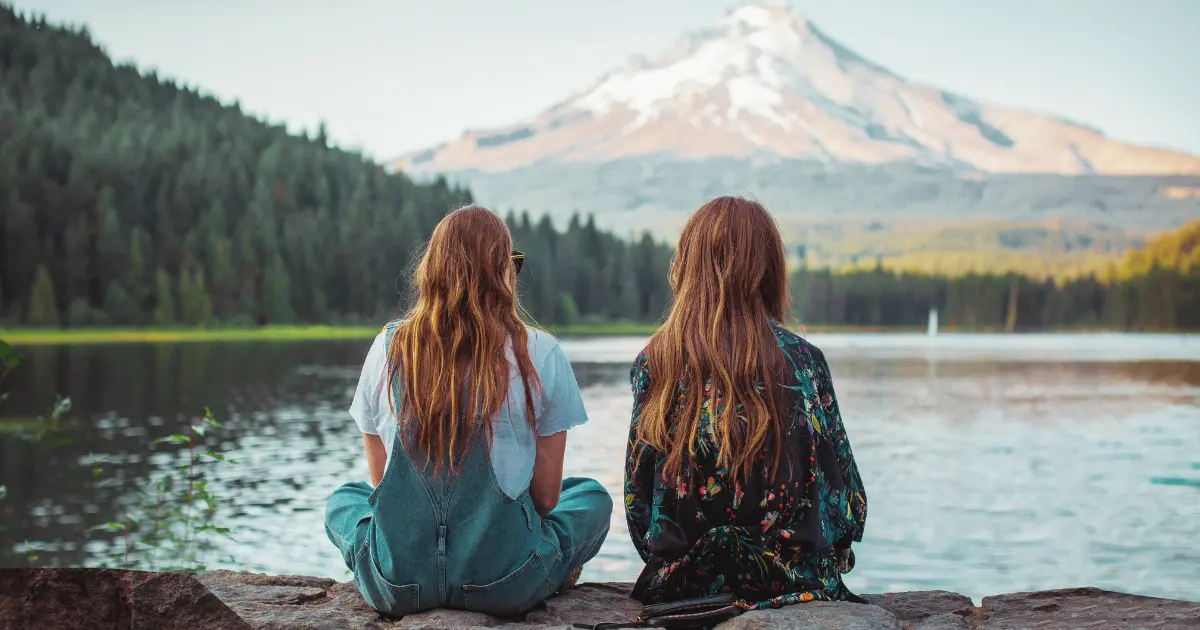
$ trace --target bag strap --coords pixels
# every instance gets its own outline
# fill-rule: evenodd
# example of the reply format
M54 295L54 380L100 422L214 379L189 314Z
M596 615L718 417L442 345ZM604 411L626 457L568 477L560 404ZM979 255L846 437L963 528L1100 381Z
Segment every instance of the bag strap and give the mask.
M739 600L735 593L723 593L715 595L678 601L647 605L643 607L641 618L647 618L677 614L698 609L736 605Z
M708 597L644 606L641 614L633 622L604 622L596 624L573 624L574 628L585 630L614 630L655 627L690 626L706 620L721 621L737 616L749 609L750 605L732 594L723 594Z
M633 622L605 622L594 624L573 624L574 628L582 630L617 630L679 625L689 622L699 622L712 618L722 621L741 614L749 609L750 605L732 594L722 594L708 597L644 606L641 614ZM847 601L854 603L869 604L868 600L847 590ZM703 609L711 606L715 608Z

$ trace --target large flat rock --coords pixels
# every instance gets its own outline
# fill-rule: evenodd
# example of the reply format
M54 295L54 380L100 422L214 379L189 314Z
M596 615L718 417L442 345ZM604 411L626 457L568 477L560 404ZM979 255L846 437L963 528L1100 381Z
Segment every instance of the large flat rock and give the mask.
M0 630L35 628L50 628L65 630L101 628L145 630L250 630L254 625L244 620L192 574L184 572L159 573L102 569L2 569L0 573Z
M273 576L227 571L212 571L199 576L199 580L254 628L266 630L305 627L311 630L342 629L452 630L501 627L507 630L570 628L574 623L593 624L609 621L633 621L642 606L628 597L631 584L585 583L563 595L547 601L545 606L530 612L522 619L505 619L474 612L440 609L407 616L398 620L386 619L367 606L353 584L299 576Z
M967 596L947 591L921 591L865 595L870 605L841 602L813 602L774 610L752 611L718 626L718 630L782 629L789 628L856 630L992 630L1033 628L1200 629L1200 603L1145 597L1085 588L994 596L985 599L979 608ZM503 619L465 611L435 610L394 621L384 619L364 604L352 584L291 576L269 576L215 570L198 578L254 628L288 628L304 623L309 628L389 628L441 630L488 628L523 630L572 627L574 623L591 624L607 621L633 621L642 606L628 597L631 583L586 583L546 602L545 607L531 612L523 619ZM308 589L326 588L327 597L311 597ZM279 604L275 600L288 597L305 600L296 604Z
M443 609L388 620L367 606L352 583L305 576L272 576L242 572L216 571L200 574L77 569L0 569L0 630L23 628L206 629L411 630L457 630L485 628L508 630L568 629L578 624L633 620L642 606L628 597L629 583L586 583L553 599L520 619L505 619L472 612ZM815 602L774 610L752 611L719 625L718 630L765 630L789 628L856 630L987 630L1039 628L1171 629L1200 628L1200 603L1129 595L1087 588L989 596L977 608L966 596L944 591L905 592L863 596L871 603Z
M1124 594L1092 588L1067 589L999 595L984 598L982 602L983 620L978 627L985 629L1018 628L1027 629L1052 628L1089 629L1093 628L1150 629L1200 629L1200 603Z
M781 630L799 628L824 628L842 630L895 630L900 627L896 615L882 607L844 602L811 602L777 609L751 611L717 626L720 630Z

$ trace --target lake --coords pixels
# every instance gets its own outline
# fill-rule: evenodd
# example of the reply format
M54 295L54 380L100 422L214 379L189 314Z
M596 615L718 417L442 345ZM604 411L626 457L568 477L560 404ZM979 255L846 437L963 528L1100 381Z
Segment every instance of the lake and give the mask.
M1013 591L1088 585L1141 594L1200 600L1200 335L830 335L810 336L829 358L848 433L867 489L869 513L864 541L857 547L857 567L845 580L858 592L949 589L975 597ZM210 489L218 498L217 520L235 536L207 554L209 567L347 578L345 568L322 528L325 497L341 482L367 478L360 437L346 412L369 340L350 341L32 347L23 350L28 361L5 382L12 395L4 411L10 416L42 412L58 392L73 397L74 407L63 426L70 442L40 449L0 431L0 485L6 485L0 551L35 548L41 565L96 565L113 552L113 534L88 529L120 518L156 474L181 462L180 448L166 445L148 449L150 440L184 430L207 405L226 426L209 437L209 444L241 462L216 468ZM640 566L627 537L621 499L622 463L630 406L627 366L646 340L637 338L565 339L591 420L568 437L567 474L594 476L612 490L616 506L609 539L583 576L588 580L633 580ZM91 467L97 456L109 461L97 475Z

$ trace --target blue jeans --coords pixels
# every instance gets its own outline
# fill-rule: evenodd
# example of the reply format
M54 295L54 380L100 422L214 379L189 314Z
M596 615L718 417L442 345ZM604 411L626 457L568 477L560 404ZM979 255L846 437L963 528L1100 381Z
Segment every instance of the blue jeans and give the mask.
M612 498L598 481L582 478L566 478L557 508L544 517L538 515L527 492L514 499L507 497L496 482L487 453L475 440L458 474L418 471L399 443L395 444L385 475L376 489L361 481L337 488L326 505L325 526L328 537L337 546L367 603L381 612L397 617L438 607L451 607L502 616L521 615L553 595L569 574L596 555L608 532L612 509Z

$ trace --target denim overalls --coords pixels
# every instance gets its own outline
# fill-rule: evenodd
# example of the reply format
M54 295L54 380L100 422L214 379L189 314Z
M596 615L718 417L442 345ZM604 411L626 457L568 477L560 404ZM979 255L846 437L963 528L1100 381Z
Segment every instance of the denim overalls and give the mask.
M346 484L333 493L326 507L325 526L328 537L339 549L365 600L372 608L395 617L439 607L451 607L501 616L522 615L555 593L569 573L596 555L609 529L613 500L595 479L565 478L558 506L544 518L537 513L527 490L515 499L507 497L496 480L483 438L477 434L457 474L444 470L439 476L411 459L397 437L384 475L376 490L364 482Z

